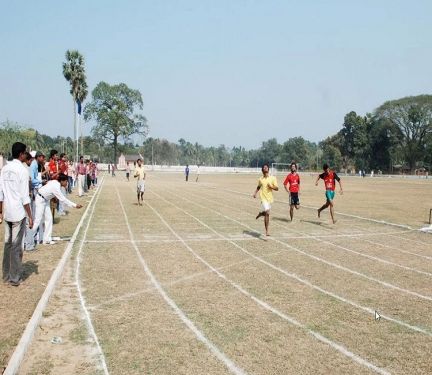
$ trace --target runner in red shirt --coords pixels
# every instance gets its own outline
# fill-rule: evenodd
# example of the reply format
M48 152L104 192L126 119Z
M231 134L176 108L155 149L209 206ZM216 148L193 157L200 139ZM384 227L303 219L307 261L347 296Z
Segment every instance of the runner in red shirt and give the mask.
M320 217L320 212L330 206L330 212L333 224L337 223L334 217L334 205L333 201L335 193L336 180L339 184L340 188L340 194L343 194L342 184L340 179L338 175L334 171L330 170L328 164L324 164L323 167L324 172L317 177L315 185L317 186L320 179L323 179L324 181L326 191L325 193L326 199L326 203L322 207L318 209L318 217Z
M298 210L300 207L299 195L300 185L300 177L297 173L297 166L295 162L292 162L290 166L291 172L286 177L283 183L285 190L289 193L290 197L290 214L291 222L293 219L294 206ZM289 187L286 186L289 185Z

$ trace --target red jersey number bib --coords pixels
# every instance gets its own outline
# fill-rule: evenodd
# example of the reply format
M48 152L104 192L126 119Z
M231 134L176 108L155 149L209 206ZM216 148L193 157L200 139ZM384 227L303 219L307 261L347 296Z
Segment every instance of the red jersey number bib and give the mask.
M330 190L334 191L335 189L335 181L334 174L331 170L325 177L324 175L324 181L326 190Z
M289 174L288 174L284 181L284 183L285 187L288 183L289 185L289 191L292 193L298 193L299 191L300 178L298 174L295 175L291 173Z

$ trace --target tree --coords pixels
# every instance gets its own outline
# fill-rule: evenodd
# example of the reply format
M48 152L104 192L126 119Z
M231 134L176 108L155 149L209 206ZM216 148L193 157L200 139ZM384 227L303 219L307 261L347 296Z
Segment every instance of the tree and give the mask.
M339 133L340 141L340 148L344 161L344 168L346 168L349 161L353 162L356 168L361 169L369 168L370 153L369 138L370 116L363 117L358 115L353 111L352 111L345 115L343 126Z
M323 152L322 159L323 163L327 163L331 168L336 170L340 170L343 164L343 160L341 155L338 136L329 137L323 141L319 145Z
M101 138L111 143L114 150L113 154L115 163L117 159L118 144L120 139L127 140L132 134L138 134L145 137L148 132L147 119L137 111L143 109L143 103L141 93L137 90L130 89L126 84L122 83L115 85L110 85L105 82L100 82L92 92L92 101L85 106L84 113L84 117L86 121L94 119L97 123L92 129L92 135L97 138Z
M424 152L426 145L427 136L432 132L432 95L418 95L420 96L407 97L396 100L386 102L375 110L375 116L379 119L386 119L396 126L400 133L400 144L404 152L405 160L412 171L416 168L416 162L421 161L424 157Z
M279 162L280 160L280 155L281 145L279 145L276 139L277 138L272 138L268 140L263 142L261 147L259 151L259 155L258 162L261 165L265 163L270 163Z
M85 71L84 58L77 50L67 50L65 56L66 60L63 64L63 74L65 78L70 84L70 93L73 99L74 127L74 137L77 143L77 154L78 152L77 125L76 116L77 112L74 105L78 105L80 109L82 104L87 95L87 87Z
M293 137L284 142L281 148L281 152L280 161L283 163L288 163L295 162L304 169L312 167L313 162L314 163L316 152L316 145L312 143L307 141L301 137Z

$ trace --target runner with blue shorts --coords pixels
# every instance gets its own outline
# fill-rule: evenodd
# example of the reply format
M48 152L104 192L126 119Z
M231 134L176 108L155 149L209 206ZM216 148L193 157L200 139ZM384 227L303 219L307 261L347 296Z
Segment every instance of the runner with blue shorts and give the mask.
M333 224L337 223L334 217L334 206L333 199L334 201L336 181L339 183L340 189L340 194L343 195L343 190L341 180L340 178L334 171L330 170L328 164L323 164L323 173L318 176L315 184L317 187L320 179L324 180L325 190L326 202L323 206L318 209L318 217L320 217L320 212L329 207L330 207L330 212Z

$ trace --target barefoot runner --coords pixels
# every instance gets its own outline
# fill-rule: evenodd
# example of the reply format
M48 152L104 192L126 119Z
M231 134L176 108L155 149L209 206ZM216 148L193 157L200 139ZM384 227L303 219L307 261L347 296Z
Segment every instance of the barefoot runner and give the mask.
M271 203L273 203L273 190L278 191L277 181L275 177L269 175L269 166L267 163L262 166L262 171L263 175L258 181L258 185L255 191L253 195L254 199L259 191L263 211L259 212L255 219L257 219L262 216L264 216L264 221L266 233L266 236L269 236L269 219L270 215Z
M292 162L290 166L291 171L292 172L288 174L283 183L285 190L289 193L290 197L290 216L291 222L293 219L294 206L298 210L300 207L299 197L300 181L300 177L297 173L297 167L296 163Z
M336 180L339 184L340 188L340 194L343 194L342 184L340 179L338 175L334 171L330 170L328 164L324 164L323 167L324 172L318 176L315 185L318 186L319 179L323 179L326 191L325 194L326 198L326 202L323 206L318 209L318 217L320 217L320 212L330 206L330 212L333 224L337 223L334 217L334 205L333 201L335 194Z
M144 169L144 165L142 165L142 159L138 158L140 159L137 159L137 165L134 172L134 178L138 178L137 185L137 193L138 205L142 205L144 192L145 190L145 182L146 174Z

